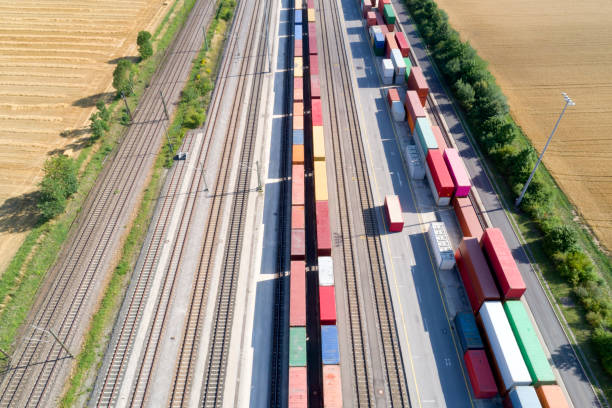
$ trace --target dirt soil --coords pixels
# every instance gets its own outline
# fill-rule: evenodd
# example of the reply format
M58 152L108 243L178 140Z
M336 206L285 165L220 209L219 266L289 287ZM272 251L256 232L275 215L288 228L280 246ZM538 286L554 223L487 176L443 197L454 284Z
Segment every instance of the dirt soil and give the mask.
M537 149L541 151L564 105L561 92L567 92L576 103L575 107L568 108L544 158L547 167L607 248L612 248L612 2L605 0L576 1L572 0L503 0L493 1L471 0L436 0L439 6L448 13L451 23L478 51L481 56L490 63L490 69L508 97L512 115L532 141Z
M51 154L61 151L73 155L81 148L88 133L88 120L97 100L111 92L112 73L117 59L126 56L137 56L135 41L138 31L145 29L153 32L172 4L172 0L41 0L0 0L0 275L5 268L34 222L31 209L35 207L32 194L42 175L41 170L43 163Z

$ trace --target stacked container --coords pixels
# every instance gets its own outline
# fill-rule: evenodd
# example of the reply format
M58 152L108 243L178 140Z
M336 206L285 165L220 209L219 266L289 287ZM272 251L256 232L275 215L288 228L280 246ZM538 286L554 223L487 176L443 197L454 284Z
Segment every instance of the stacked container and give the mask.
M544 385L542 386L536 387L536 393L543 408L570 408L561 389L558 385Z
M471 187L471 181L457 150L453 148L444 149L443 157L455 186L454 197L468 197Z
M429 88L427 83L423 75L421 68L412 66L408 80L408 85L409 89L414 90L418 93L422 106L425 106L427 96L429 92Z
M415 130L416 137L414 137L415 141L420 148L420 151L422 159L425 160L430 150L438 150L438 146L432 131L430 123L428 119L424 117L417 117L416 121Z
M498 288L504 299L519 299L525 291L526 287L519 270L500 229L496 228L489 228L484 231L481 241L481 245L485 253L495 277Z
M442 270L451 269L455 266L455 261L452 246L446 229L444 223L440 222L431 222L427 233L429 241L433 251L437 267Z
M404 59L399 49L396 48L391 50L391 58L394 68L394 84L403 84L405 79L406 67L405 62L404 64Z
M425 176L425 169L419 153L418 147L415 145L406 145L404 151L405 159L407 163L410 177L416 180L422 180Z
M440 129L439 126L432 125L432 133L433 133L439 148L442 151L448 147Z
M397 31L399 32L395 32L395 39L403 57L408 58L409 56L410 51L410 47L408 42L403 32Z
M369 31L370 33L371 44L373 48L375 55L380 56L384 54L385 46L385 38L380 27L380 26L375 25L370 27Z
M391 57L391 53L393 49L398 49L398 46L395 40L395 37L393 32L389 32L385 34L385 57L390 59Z
M541 405L538 399L538 397L534 388L530 386L517 386L511 390L505 398L504 404L506 407L517 408L541 408Z
M499 293L494 282L489 268L476 238L464 238L455 254L457 265L473 311L476 315L484 302L488 300L499 300Z
M450 205L450 201L455 188L452 179L444 162L442 155L438 149L430 149L427 154L426 161L427 165L426 170L426 174L436 205L441 206L445 206Z
M405 116L405 112L398 91L394 88L390 88L387 92L387 102L389 106L392 116L395 121L403 121Z
M393 83L394 73L394 69L392 61L389 59L382 59L382 68L381 72L382 76L382 80L383 84L387 85L391 85Z
M417 121L420 118L427 120L425 111L423 107L420 103L418 95L416 91L408 90L406 94L405 102L404 103L407 116L407 120L409 125L410 131L412 134L414 133Z
M474 237L480 240L483 233L483 230L479 220L469 198L465 197L455 197L452 201L454 210L462 232L465 237Z

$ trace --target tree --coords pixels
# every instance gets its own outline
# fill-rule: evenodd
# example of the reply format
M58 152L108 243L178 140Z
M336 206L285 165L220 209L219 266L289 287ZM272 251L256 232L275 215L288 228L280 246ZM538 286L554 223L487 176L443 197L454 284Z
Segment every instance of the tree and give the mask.
M577 243L577 239L576 232L569 226L565 224L557 225L550 228L545 238L547 248L551 253L558 252L565 253L576 249Z
M152 56L153 52L153 49L151 41L151 34L147 31L139 31L137 38L137 44L140 56L142 60L144 60Z
M110 111L105 104L103 100L99 100L96 104L97 110L98 108L99 115L101 119L107 122L110 120L111 113Z
M455 94L461 105L467 112L472 108L474 101L475 94L474 90L469 83L464 82L461 78L455 83L454 88Z
M490 153L495 149L499 149L511 143L516 136L516 129L514 125L505 119L505 117L496 115L487 119L480 123L479 129L480 133L480 142L486 152Z
M123 93L127 96L131 95L133 92L133 85L134 81L135 67L133 63L129 60L124 58L119 61L113 73L113 87L117 90L117 94L120 95Z
M78 183L76 162L67 156L63 155L58 155L47 160L43 168L44 174L43 178L40 183L40 190L38 207L41 213L42 219L46 221L56 216L64 210L66 203L66 199L76 192L78 187Z

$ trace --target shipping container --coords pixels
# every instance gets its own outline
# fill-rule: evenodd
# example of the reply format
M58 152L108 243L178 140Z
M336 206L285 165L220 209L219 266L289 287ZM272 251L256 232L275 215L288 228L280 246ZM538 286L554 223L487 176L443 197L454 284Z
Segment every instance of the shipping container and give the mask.
M385 212L388 228L390 232L402 232L404 223L401 206L398 195L386 195L384 202Z
M403 57L408 58L409 56L410 47L408 42L403 32L399 31L398 31L396 32L395 33L395 39L398 46Z
M313 99L311 102L311 108L312 122L313 126L323 126L322 108L321 101L320 99Z
M304 164L304 145L293 145L292 148L292 163L295 164Z
M470 200L468 197L455 197L452 201L454 210L462 232L465 237L474 237L480 240L483 230L479 220Z
M398 91L394 88L390 88L388 91L387 100L392 116L395 121L404 121L405 112Z
M305 256L305 229L297 229L295 230L291 230L291 260L304 260Z
M333 260L330 256L318 256L318 277L320 286L334 286Z
M305 278L305 261L291 261L290 290L290 327L306 326L306 301Z
M410 58L406 57L404 58L404 62L406 66L405 82L409 82L408 81L412 66L413 66L411 61ZM420 103L420 100L419 101Z
M532 385L556 384L556 379L546 355L537 335L534 327L522 302L517 300L511 300L504 303L503 307L530 375L532 380Z
M484 347L476 322L474 315L469 312L460 312L455 315L454 321L455 327L463 352L472 349L483 349Z
M440 150L443 150L448 147L440 129L439 126L433 125L432 124L431 128L437 143Z
M331 238L329 216L329 208L328 201L316 201L316 216L317 238L317 255L324 256L331 255Z
M310 73L313 75L319 75L319 68L318 55L310 55L309 58L309 64Z
M303 130L304 128L304 121L303 116L293 116L293 129L296 130Z
M318 51L317 40L316 35L309 35L308 45L309 49L309 54L312 55L317 55L318 53Z
M294 101L303 101L303 78L301 77L294 77Z
M422 180L425 176L425 169L420 155L418 149L417 145L406 145L404 152L406 161L408 166L410 178L417 180Z
M385 38L380 27L378 26L372 26L370 28L371 42L375 55L380 56L384 55L385 42Z
M569 406L562 390L559 385L544 385L536 387L536 393L543 408L569 408Z
M323 365L323 406L326 408L342 408L343 404L342 391L342 386L340 370L340 365Z
M490 365L484 350L479 349L477 350L467 350L464 354L464 361L475 398L480 399L491 398L497 396L497 388Z
M313 126L312 139L313 137L313 157L315 161L320 160L325 160L325 147L323 130L323 126Z
M296 116L303 116L304 114L304 106L303 102L294 102L293 105L293 115Z
M325 161L314 161L314 170L315 192L315 201L327 201L328 199L327 181L326 170L326 166Z
M420 67L412 66L408 81L408 88L417 91L419 96L422 106L425 106L429 88L424 76Z
M467 269L464 262L459 249L455 250L455 262L461 278L468 300L475 314L478 310L482 302L476 295L472 282L468 274Z
M388 4L391 4L391 0L378 0L378 12L382 14L384 10L384 6Z
M450 201L454 188L454 184L446 166L440 150L429 149L426 160L427 166L426 171L426 175L428 179L436 205L441 206L450 205Z
M307 372L307 367L289 367L289 381L288 404L288 408L307 408L308 406Z
M301 25L302 23L302 10L300 9L296 9L294 12L294 21L296 25L299 24Z
M304 197L305 193L304 186L304 165L292 165L292 205L304 205Z
M319 75L311 75L310 78L311 94L311 98L314 99L320 99L321 95L320 86L320 79Z
M294 77L303 77L303 60L301 56L299 57L294 57Z
M309 39L313 37L316 37L317 30L316 29L316 23L314 22L308 22L308 26L307 24L308 29L308 33Z
M416 137L414 137L416 143L419 145L422 159L425 161L429 150L438 150L438 146L432 131L430 123L428 119L424 117L417 117L416 121L415 130Z
M369 11L368 13L367 11L366 17L365 15L367 26L370 27L376 25L376 16L375 12L371 11Z
M405 65L403 57L399 49L392 49L391 52L391 58L394 68L394 84L403 84L405 80L406 65Z
M300 205L295 205L290 208L292 208L291 225L291 229L305 229L305 211L304 206Z
M322 364L339 364L340 360L338 344L338 336L337 327L334 325L321 325L321 338Z
M372 8L372 2L369 0L363 0L362 3L362 16L367 19L367 15L370 13L374 14L373 13Z
M480 242L490 266L494 273L500 292L505 299L519 299L526 290L526 286L510 250L503 236L503 234L499 228L487 228L484 232Z
M319 286L320 319L321 325L335 325L336 323L335 291L334 286Z
M307 8L310 9L314 9L314 0L307 0Z
M293 130L293 145L303 145L304 143L304 131L302 130Z
M389 88L387 91L387 102L389 106L390 108L392 104L392 103L397 101L401 101L397 88Z
M538 399L536 392L534 388L530 386L517 386L511 390L506 397L505 405L507 405L512 408L541 408L541 405Z
M308 17L308 22L315 22L315 10L313 9L308 9L308 13L307 11Z
M387 85L391 85L393 83L394 71L393 64L391 60L389 59L382 59L381 63L382 65L381 72L382 80L383 84Z
M455 264L455 260L452 246L445 226L443 222L431 222L427 234L430 245L433 252L436 265L439 269L444 270L452 269Z
M407 118L411 134L413 134L415 130L416 123L419 118L426 120L426 114L424 109L420 102L418 95L416 91L408 90L406 94L405 102L404 103L407 115Z
M294 38L296 39L303 40L303 29L301 24L297 25L298 24L294 25Z
M395 13L391 4L386 4L388 5L384 5L383 11L383 15L385 22L389 25L395 24L396 18L396 17Z
M455 187L454 196L459 197L468 197L471 187L471 181L467 171L457 149L453 148L448 148L444 150L443 157L453 180Z
M289 332L290 336L289 341L289 363L290 367L306 367L306 327L290 327Z
M468 279L474 292L476 299L476 303L472 303L473 313L477 313L484 301L489 300L499 300L500 297L489 268L476 238L464 238L459 245L459 248Z
M303 47L303 40L295 39L294 40L294 55L297 56L301 56L301 53L296 52L295 50L304 48Z
M303 5L302 0L294 0L294 7L296 10L304 8L303 7Z
M486 340L489 346L501 378L500 386L502 386L502 395L514 387L524 385L530 385L531 378L523 360L520 350L512 332L510 325L507 319L501 302L497 301L485 301L479 311L479 317L483 326Z
M394 49L398 49L398 46L395 40L395 38L394 33L390 32L385 35L385 57L389 59L391 58L391 51Z

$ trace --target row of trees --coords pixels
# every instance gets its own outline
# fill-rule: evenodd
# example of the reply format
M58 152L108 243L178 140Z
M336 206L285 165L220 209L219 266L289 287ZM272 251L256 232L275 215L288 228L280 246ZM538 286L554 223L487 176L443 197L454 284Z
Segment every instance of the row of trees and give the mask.
M532 146L520 147L518 143L513 143L520 130L509 116L507 101L492 75L488 70L486 62L480 58L468 42L461 41L459 34L450 26L447 14L438 8L434 0L405 0L436 63L465 114L471 130L481 149L490 159L498 171L502 173L513 192L518 195L536 161L536 155ZM544 246L556 269L573 287L575 295L587 311L587 319L593 328L592 340L607 372L612 374L612 304L607 283L595 272L593 262L578 245L576 230L555 214L551 201L553 185L537 171L521 204L521 209L532 217L544 236Z

